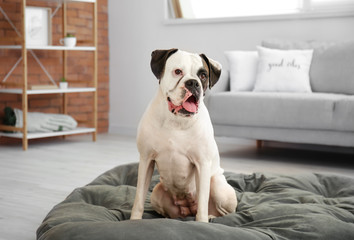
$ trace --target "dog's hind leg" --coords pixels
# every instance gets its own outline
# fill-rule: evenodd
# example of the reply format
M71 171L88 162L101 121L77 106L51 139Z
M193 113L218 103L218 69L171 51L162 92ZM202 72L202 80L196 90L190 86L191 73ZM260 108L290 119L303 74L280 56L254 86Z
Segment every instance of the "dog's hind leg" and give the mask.
M234 189L228 184L223 174L220 175L212 176L211 181L210 191L209 208L209 215L218 216L223 216L225 215L236 211L237 203L236 193Z
M162 184L163 183L158 183L154 188L152 193L151 196L151 204L155 211L164 216L165 217L174 218L178 218L183 217L180 212L180 207L174 204L174 200L169 192L165 190Z
M151 204L155 211L164 216L175 219L178 218L184 218L188 216L195 216L197 212L197 203L193 202L195 201L187 196L185 199L178 199L172 196L170 192L165 190L162 183L160 183L155 186L151 195Z

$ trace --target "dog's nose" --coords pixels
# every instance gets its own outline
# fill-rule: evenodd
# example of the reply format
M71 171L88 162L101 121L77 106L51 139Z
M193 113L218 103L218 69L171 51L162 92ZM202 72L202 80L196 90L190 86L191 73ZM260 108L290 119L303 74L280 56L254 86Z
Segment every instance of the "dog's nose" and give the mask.
M199 98L201 94L202 90L198 81L194 79L189 79L191 80L187 80L184 84L186 89L191 92L196 99L198 102L199 100Z
M185 82L185 85L187 89L192 90L190 89L195 89L199 88L199 84L198 81L194 80L189 80Z

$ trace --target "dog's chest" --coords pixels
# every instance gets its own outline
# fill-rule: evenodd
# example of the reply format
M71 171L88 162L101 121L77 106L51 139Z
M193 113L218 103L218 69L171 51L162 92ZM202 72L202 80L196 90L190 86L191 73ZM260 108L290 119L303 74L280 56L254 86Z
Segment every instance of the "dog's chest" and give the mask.
M192 162L192 157L189 146L180 143L175 140L171 139L167 139L165 142L161 143L156 156L155 161L160 175L160 179L164 187L173 193L177 195L184 194L194 191L195 186L194 181L195 168Z

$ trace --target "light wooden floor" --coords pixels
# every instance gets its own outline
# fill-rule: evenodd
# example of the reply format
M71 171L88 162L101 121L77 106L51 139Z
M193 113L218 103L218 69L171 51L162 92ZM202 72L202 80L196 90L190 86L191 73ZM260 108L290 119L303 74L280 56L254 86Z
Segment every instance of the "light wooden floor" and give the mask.
M88 183L105 171L122 164L138 161L138 155L135 144L135 139L131 137L126 137L110 134L98 135L98 142L91 142L91 135L69 137L65 140L53 139L30 144L28 151L24 152L20 145L0 145L0 240L32 240L36 238L35 231L50 209L65 198L74 188L82 186ZM350 176L354 176L354 169L353 152L345 153L336 153L283 148L266 147L259 151L255 148L255 142L236 139L217 138L223 168L227 171L244 173L261 172L274 172L284 174L294 174L302 172L325 172Z

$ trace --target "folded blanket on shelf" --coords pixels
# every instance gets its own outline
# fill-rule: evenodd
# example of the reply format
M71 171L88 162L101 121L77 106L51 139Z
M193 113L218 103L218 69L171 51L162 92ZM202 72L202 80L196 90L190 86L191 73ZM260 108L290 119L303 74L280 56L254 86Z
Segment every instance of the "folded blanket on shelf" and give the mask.
M27 132L44 132L65 131L74 129L77 127L77 123L71 116L63 114L54 114L35 112L27 112ZM19 128L23 127L23 114L22 110L18 109L12 109L8 107L5 110L5 117L4 124L14 126Z

